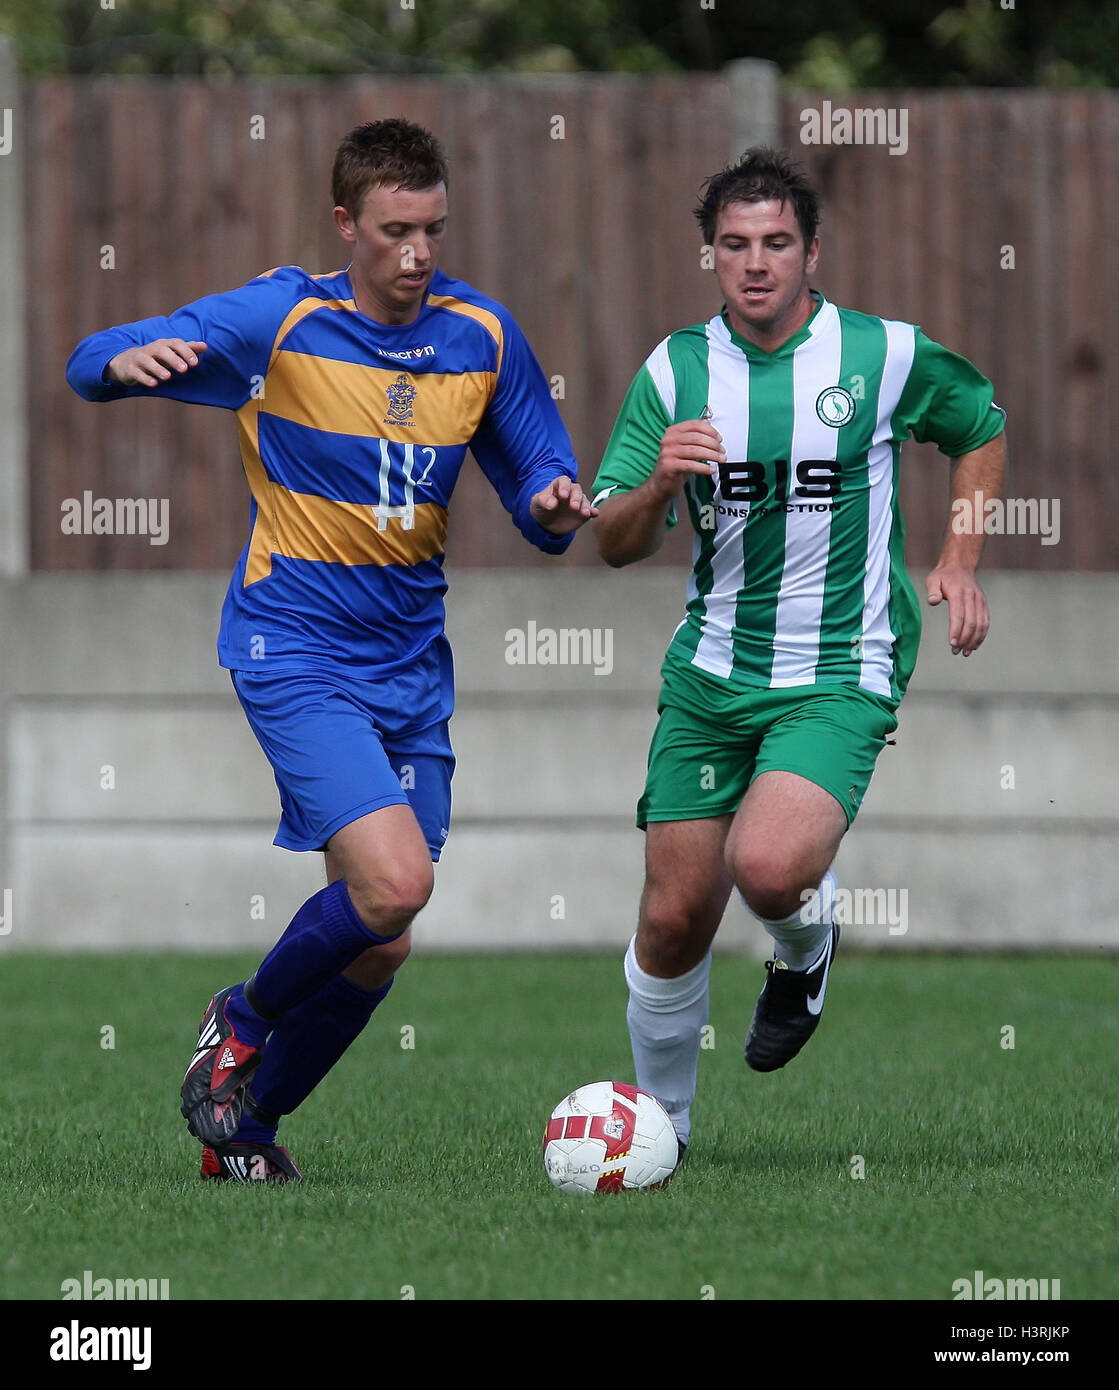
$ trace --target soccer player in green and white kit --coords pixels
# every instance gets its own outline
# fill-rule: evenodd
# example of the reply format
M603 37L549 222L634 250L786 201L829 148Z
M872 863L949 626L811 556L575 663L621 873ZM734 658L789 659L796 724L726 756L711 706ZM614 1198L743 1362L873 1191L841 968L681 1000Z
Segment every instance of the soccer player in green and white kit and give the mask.
M686 613L669 646L638 824L646 830L646 875L637 931L625 956L629 1024L638 1084L661 1100L686 1146L702 1029L707 1021L710 945L735 886L776 943L746 1041L745 1060L757 1071L772 1071L792 1060L817 1027L839 932L833 921L833 858L858 809L914 665L921 613L903 566L904 532L898 499L900 448L907 436L933 441L952 459L951 496L998 495L1004 474L1003 411L993 403L991 385L970 362L930 340L915 326L838 308L809 285L819 254L817 197L801 173L782 153L759 147L708 181L697 214L725 305L711 320L670 334L648 357L626 395L594 486L599 554L612 567L628 565L657 551L682 502L695 532ZM950 648L966 657L983 642L990 621L975 575L984 537L947 531L939 561L925 582L929 604L948 602Z

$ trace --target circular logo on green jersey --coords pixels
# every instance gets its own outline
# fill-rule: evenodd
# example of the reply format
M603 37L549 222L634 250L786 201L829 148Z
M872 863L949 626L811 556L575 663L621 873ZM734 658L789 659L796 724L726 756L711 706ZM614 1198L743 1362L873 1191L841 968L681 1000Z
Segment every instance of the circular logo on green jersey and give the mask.
M843 426L851 420L855 412L855 402L850 393L842 387L837 386L828 388L821 392L816 401L816 412L823 423L836 428Z

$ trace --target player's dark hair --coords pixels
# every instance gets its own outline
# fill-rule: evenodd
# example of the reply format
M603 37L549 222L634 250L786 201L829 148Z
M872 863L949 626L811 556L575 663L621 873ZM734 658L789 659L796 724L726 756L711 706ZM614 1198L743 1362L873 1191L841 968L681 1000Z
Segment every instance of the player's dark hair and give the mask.
M412 190L424 190L448 181L447 162L441 146L432 134L418 125L401 118L387 118L357 126L344 137L336 152L332 174L332 194L334 205L343 207L356 219L366 191L373 186L384 185Z
M816 234L820 219L818 196L801 169L785 152L759 146L747 150L735 165L726 167L706 181L701 190L701 200L694 210L706 244L712 244L719 212L731 203L768 201L791 202L807 250Z

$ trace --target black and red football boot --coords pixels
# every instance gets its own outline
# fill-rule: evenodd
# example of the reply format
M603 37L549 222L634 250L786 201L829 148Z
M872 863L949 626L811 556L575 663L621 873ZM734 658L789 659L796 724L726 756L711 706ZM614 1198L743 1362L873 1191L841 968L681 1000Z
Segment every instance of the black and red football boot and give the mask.
M278 1182L303 1182L303 1176L292 1160L287 1150L280 1146L242 1142L236 1142L217 1146L206 1146L203 1151L201 1176L208 1180L250 1182L255 1181Z
M186 1119L191 1133L205 1145L219 1146L232 1140L240 1123L246 1086L250 1076L263 1059L264 1046L253 1047L239 1041L224 1009L231 993L238 986L234 985L217 992L210 1001L199 1029L199 1041L189 1064L181 1090L181 1112Z

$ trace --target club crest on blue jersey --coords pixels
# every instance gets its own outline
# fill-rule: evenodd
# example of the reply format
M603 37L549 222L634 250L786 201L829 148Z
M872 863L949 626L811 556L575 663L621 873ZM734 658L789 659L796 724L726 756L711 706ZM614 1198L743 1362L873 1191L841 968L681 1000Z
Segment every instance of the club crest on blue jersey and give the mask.
M846 389L840 386L828 387L821 392L816 401L816 412L822 422L835 428L839 428L846 424L853 418L856 408L854 398Z
M406 373L400 373L387 389L388 413L384 419L384 423L399 425L414 425L413 404L417 389L409 382Z

